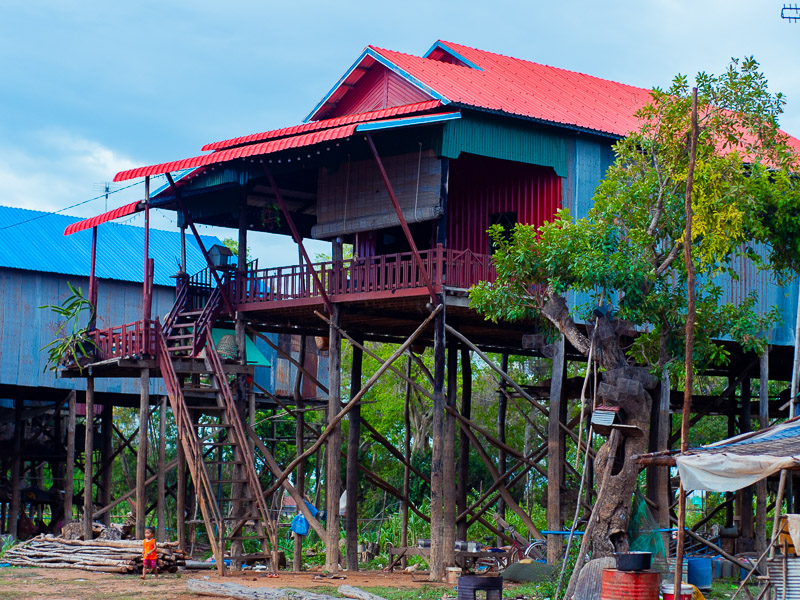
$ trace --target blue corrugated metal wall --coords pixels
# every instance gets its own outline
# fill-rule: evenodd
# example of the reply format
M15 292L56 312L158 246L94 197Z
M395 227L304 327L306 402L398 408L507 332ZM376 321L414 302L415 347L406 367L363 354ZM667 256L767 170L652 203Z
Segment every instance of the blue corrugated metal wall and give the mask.
M737 259L734 265L741 279L735 281L726 276L717 278L717 283L724 289L723 298L727 301L735 303L741 302L753 290L759 295L758 310L763 313L776 306L782 315L782 321L770 334L770 344L789 346L794 345L794 327L798 293L798 282L794 281L785 286L780 286L765 272L756 270L747 259ZM592 204L592 199L595 189L614 159L611 140L575 136L567 141L567 153L568 175L565 179L564 190L564 206L568 208L575 218L585 217ZM589 302L589 296L585 294L571 296L570 301L573 306Z
M0 384L67 389L86 389L84 380L59 379L50 369L45 371L46 353L41 350L53 337L58 326L58 320L53 311L37 308L42 305L59 304L70 295L67 282L80 287L86 292L88 288L88 278L0 268ZM99 285L98 328L138 321L142 316L142 284L111 281L101 281ZM137 394L139 390L139 380L119 379L96 379L96 391L101 392L119 392ZM164 316L174 304L174 288L154 286L153 303L153 315ZM164 394L161 381L151 380L151 394Z

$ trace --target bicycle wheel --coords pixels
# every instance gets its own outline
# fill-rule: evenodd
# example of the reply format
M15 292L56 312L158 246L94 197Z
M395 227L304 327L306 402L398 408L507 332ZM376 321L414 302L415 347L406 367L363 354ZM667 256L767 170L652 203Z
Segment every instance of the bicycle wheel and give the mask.
M525 557L534 560L547 560L547 542L544 540L535 540L525 549Z

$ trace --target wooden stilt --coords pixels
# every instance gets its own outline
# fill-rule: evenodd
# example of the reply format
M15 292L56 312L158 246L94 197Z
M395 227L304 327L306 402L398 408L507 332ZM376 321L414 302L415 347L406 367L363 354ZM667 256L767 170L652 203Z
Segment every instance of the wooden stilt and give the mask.
M755 550L754 533L753 492L753 486L748 486L740 490L740 508L741 526L740 537L737 541L737 552L751 552ZM748 376L741 384L741 400L740 433L746 433L752 431L751 418L751 380Z
M497 438L505 444L507 406L507 398L502 380L499 385L501 386L497 393ZM506 452L501 448L498 453L498 472L503 473L506 469ZM509 357L508 353L503 353L501 357L501 368L504 373L508 372ZM504 520L506 507L505 502L501 496L497 504L497 511ZM499 538L496 544L501 545Z
M102 469L100 473L100 488L101 492L100 505L107 506L111 501L113 466L111 459L113 452L113 405L111 401L106 401L103 406L101 421L102 447L101 449L102 465ZM111 524L110 512L106 512L101 521L107 526Z
M456 489L455 418L452 412L448 411L445 415L445 437L442 458L443 518L443 533L442 537L443 549L443 567L455 566L456 512ZM458 349L456 343L451 343L447 351L447 388L446 405L455 411L458 389Z
M83 495L84 503L84 517L83 524L84 540L92 540L93 506L93 487L94 421L94 377L87 377L86 390L85 407L86 411L85 422L84 483Z
M66 455L64 492L64 521L66 525L71 522L73 517L74 474L75 435L76 405L76 392L71 390L68 397L68 412L66 432Z
M166 542L166 518L165 513L166 509L165 486L166 446L166 431L167 397L162 395L159 405L159 426L157 488L157 542Z
M301 335L300 348L297 364L298 368L294 388L295 410L294 415L296 421L295 434L295 446L296 454L301 456L304 451L306 423L302 390L302 385L305 368L304 366L305 360L307 337ZM302 549L303 541L305 536L295 535L293 553L293 570L297 572L302 571L303 554ZM305 459L298 463L295 473L295 488L302 499L305 495L305 471L306 463ZM298 503L298 511L302 509Z
M459 464L457 502L459 516L457 520L457 537L461 540L467 540L468 525L466 516L462 516L467 511L467 500L469 473L469 438L461 430L459 446ZM469 349L461 347L462 395L461 414L467 419L471 419L472 385L472 368Z
M434 319L434 368L432 441L431 480L431 536L430 573L429 577L431 581L441 581L444 575L443 520L443 487L442 475L445 438L445 422L444 417L445 403L444 390L446 361L445 350L445 310L443 309Z
M340 455L341 439L341 426L335 419L341 409L340 371L341 367L341 337L337 328L332 326L329 329L329 376L328 415L329 429L327 442L326 491L327 526L326 531L326 569L331 573L337 573L339 565L339 540L340 534L339 501L341 490ZM331 320L338 327L341 323L340 305L332 305ZM341 242L333 244L335 260L341 260Z
M409 351L406 369L407 378L406 382L404 400L404 469L403 486L401 504L401 538L400 543L401 547L408 547L408 533L410 494L411 438L410 407L412 366L413 362ZM407 560L404 556L401 564L404 569L407 565Z
M185 550L186 546L186 519L187 491L186 462L185 451L181 442L176 443L177 457L177 479L176 502L176 534L180 549Z
M767 511L767 482L765 477L756 484L756 507L755 540L756 551L760 554L766 549L767 541L766 525ZM769 380L769 350L768 348L760 355L759 382L759 429L763 429L769 426L769 396L768 392Z
M346 558L348 571L358 571L358 515L357 513L359 490L358 453L360 442L360 436L361 416L360 405L356 405L349 413L349 425L346 468L346 489L347 493L346 512ZM363 352L357 347L353 347L350 398L354 397L361 388Z
M8 530L13 539L18 537L18 531L19 515L22 509L21 502L20 487L20 481L22 474L22 452L25 424L23 420L23 412L24 400L19 397L15 399L14 410L14 428L12 454L11 483L11 495L8 519L9 523Z
M556 353L553 359L548 424L548 443L547 466L548 477L547 500L547 521L548 529L552 531L562 531L564 520L563 516L565 508L563 504L564 484L565 438L560 425L566 412L566 399L563 392L564 381L566 373L566 363L565 342L562 335L556 343ZM554 564L561 560L563 537L559 535L548 535L547 544L548 564Z
M135 494L136 500L136 524L135 533L136 539L143 539L145 526L146 485L148 445L148 437L149 403L149 381L150 377L149 369L145 368L141 370L140 379L139 435L137 453L136 486Z

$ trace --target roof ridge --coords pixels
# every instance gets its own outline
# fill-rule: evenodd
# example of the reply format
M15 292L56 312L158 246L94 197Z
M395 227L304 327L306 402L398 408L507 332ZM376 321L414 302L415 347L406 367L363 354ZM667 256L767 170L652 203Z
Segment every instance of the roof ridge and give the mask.
M538 62L531 60L482 49L440 39L438 41L447 46L453 46L457 48L463 48L484 54L492 55L519 62L522 62L537 66L555 70L570 74L582 76L616 85L620 85L640 91L651 92L653 88L646 88L598 76L583 72Z

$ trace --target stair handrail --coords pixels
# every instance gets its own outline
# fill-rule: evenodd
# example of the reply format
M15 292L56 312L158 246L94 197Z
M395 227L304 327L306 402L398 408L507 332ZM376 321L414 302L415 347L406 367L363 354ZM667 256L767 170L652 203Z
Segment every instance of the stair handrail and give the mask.
M199 493L200 507L219 572L225 574L224 549L215 536L213 529L215 527L221 538L224 533L224 521L216 503L211 501L214 497L214 491L203 460L198 437L192 425L191 419L169 351L163 330L158 330L158 365L165 385L172 410L175 417L179 440L184 448L191 476Z
M211 295L208 299L202 312L195 322L192 334L192 356L196 356L203 348L206 342L206 331L210 332L220 313L222 304L222 290L218 287L213 290Z
M176 277L176 299L169 313L166 317L162 326L162 330L164 331L166 336L169 336L173 328L175 320L179 313L183 311L186 305L188 297L189 277L187 273L181 272Z
M247 445L247 436L243 426L238 409L235 402L219 355L215 346L211 330L206 331L206 364L213 375L219 392L218 396L222 401L230 422L237 443L242 450L247 478L262 521L270 527L270 532L274 535L276 530L265 501L261 484L258 478L252 454L246 451ZM271 545L275 545L275 540L271 538Z

